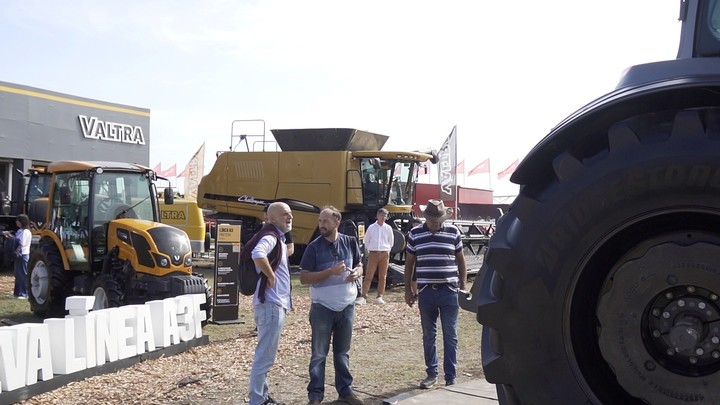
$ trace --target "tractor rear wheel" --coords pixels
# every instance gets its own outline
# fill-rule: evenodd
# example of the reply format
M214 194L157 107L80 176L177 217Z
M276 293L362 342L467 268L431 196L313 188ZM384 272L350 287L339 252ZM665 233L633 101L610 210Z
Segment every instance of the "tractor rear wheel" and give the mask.
M720 403L720 302L720 146L720 108L707 108L636 116L613 126L594 152L588 154L589 144L563 152L554 159L551 173L537 174L535 182L525 183L507 215L500 218L488 250L478 306L478 319L483 325L482 350L483 368L488 381L496 384L501 404L541 403L594 404L672 403L685 402Z
M61 255L55 244L50 240L41 240L29 261L28 268L29 273L27 278L28 288L28 298L33 312L39 317L61 317L65 315L65 300L72 288L73 278L70 272L63 269Z

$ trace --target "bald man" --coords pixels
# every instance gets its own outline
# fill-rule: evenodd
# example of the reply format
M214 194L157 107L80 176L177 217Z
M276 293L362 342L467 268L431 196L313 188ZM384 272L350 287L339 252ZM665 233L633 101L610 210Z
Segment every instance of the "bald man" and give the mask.
M273 405L284 404L271 398L268 393L267 375L275 361L281 333L284 326L286 314L291 308L291 289L287 250L284 235L292 229L293 216L288 205L280 201L269 205L267 212L267 224L259 231L264 234L252 251L252 257L256 267L267 279L263 289L262 284L257 288L253 298L254 318L258 331L257 346L250 376L249 404L254 405ZM276 269L272 268L268 257L279 243L279 251L281 256Z

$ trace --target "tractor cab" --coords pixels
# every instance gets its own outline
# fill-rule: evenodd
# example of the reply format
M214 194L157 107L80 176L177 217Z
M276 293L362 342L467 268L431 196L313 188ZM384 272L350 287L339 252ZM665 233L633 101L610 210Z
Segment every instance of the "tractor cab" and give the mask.
M65 251L71 268L82 270L99 267L105 256L107 247L106 242L107 224L112 220L126 218L140 219L157 222L157 212L155 206L155 190L148 172L105 169L99 167L88 170L61 172L56 173L52 193L49 219L51 230L58 236Z

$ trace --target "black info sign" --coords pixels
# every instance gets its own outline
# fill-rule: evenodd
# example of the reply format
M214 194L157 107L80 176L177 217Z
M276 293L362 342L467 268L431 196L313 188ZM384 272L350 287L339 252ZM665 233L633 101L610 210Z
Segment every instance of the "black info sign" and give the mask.
M239 313L239 259L242 246L241 241L241 230L240 221L227 221L217 225L217 231L215 253L215 265L213 322L220 323L238 323Z

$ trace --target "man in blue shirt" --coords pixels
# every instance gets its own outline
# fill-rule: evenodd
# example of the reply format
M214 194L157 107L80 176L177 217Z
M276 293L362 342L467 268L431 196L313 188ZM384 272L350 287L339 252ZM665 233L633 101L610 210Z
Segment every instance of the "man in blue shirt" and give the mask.
M467 273L460 231L454 225L443 222L450 217L450 212L441 200L429 200L424 212L425 224L413 228L408 235L404 278L405 284L405 301L411 308L417 298L420 313L423 336L423 345L427 376L420 384L420 388L429 388L437 383L438 369L438 361L436 347L438 314L442 323L444 355L443 369L446 385L455 385L458 341L457 334L457 324L459 308L458 292L466 289ZM412 286L413 268L417 276L417 296Z
M312 353L309 367L310 381L308 385L309 404L320 404L324 397L326 357L329 351L331 336L332 340L335 371L335 384L339 397L339 401L355 405L364 403L353 393L352 386L353 379L349 369L349 352L351 344L357 289L355 282L362 273L361 261L359 248L356 238L338 233L338 228L342 219L341 213L335 207L329 206L323 209L319 216L318 225L321 236L312 241L306 248L300 264L300 280L302 284L310 284L311 307L309 316L312 332Z
M279 236L280 240L274 235L266 235L259 240L252 252L252 257L256 267L267 277L266 287L264 291L264 300L260 300L259 294L262 289L257 288L253 300L254 319L258 330L258 341L250 376L249 404L254 405L284 405L274 400L268 394L267 374L275 361L279 344L280 337L285 321L286 314L291 308L291 289L287 250L284 235L292 229L292 214L288 204L277 202L269 205L267 212L267 222L275 227ZM274 272L267 257L280 242L280 263Z

